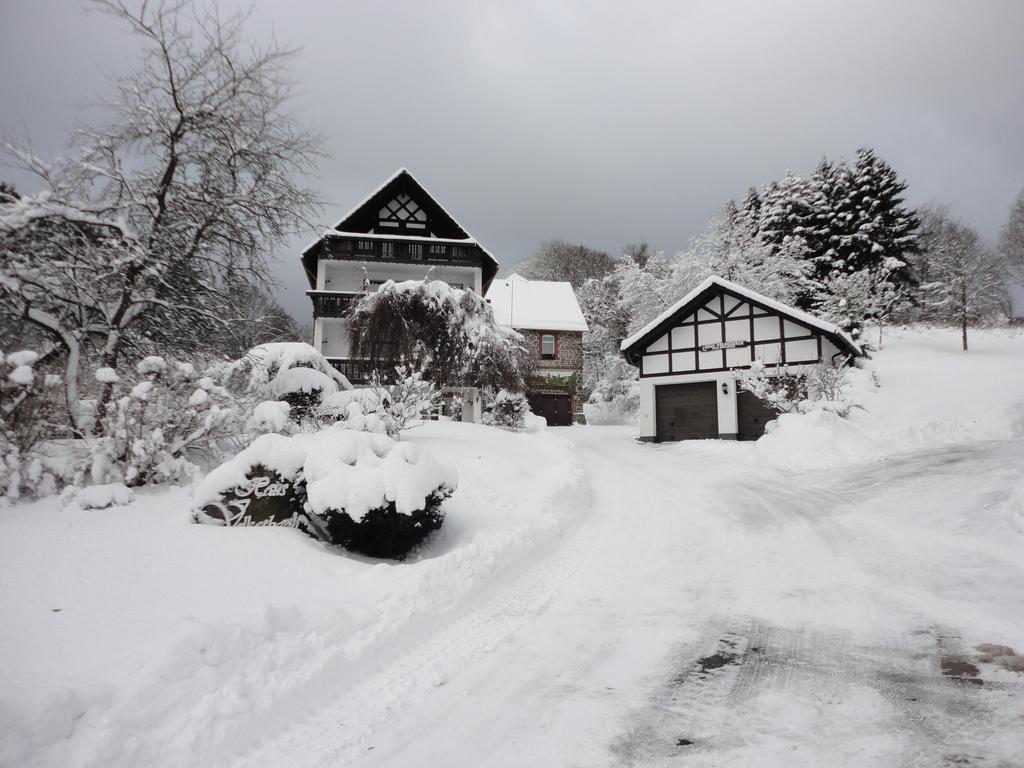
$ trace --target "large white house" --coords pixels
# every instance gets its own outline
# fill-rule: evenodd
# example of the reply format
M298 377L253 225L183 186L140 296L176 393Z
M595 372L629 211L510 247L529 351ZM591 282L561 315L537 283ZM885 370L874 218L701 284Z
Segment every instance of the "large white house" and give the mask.
M314 347L353 382L362 382L369 373L362 361L350 358L348 332L343 317L351 302L363 292L387 281L423 280L426 276L484 294L498 271L497 260L429 194L407 169L402 167L303 251L301 261L312 289L307 292L313 303Z
M620 345L626 360L639 367L640 401L638 420L641 440L662 441L711 438L755 440L763 434L765 424L776 416L751 393L737 390L736 370L749 369L754 361L761 361L768 369L786 366L791 373L823 361L845 361L864 352L841 328L719 277L710 277Z
M580 411L576 391L582 364L582 332L587 329L570 284L525 280L517 276L495 283L499 262L403 167L303 250L300 259L309 282L313 311L313 346L353 383L363 383L369 374L369 362L351 357L346 312L355 299L389 280L440 280L460 289L471 290L492 300L497 323L519 330L535 350L529 396L536 412L545 415L551 424L571 424ZM464 420L478 421L482 412L479 392L471 388L462 391Z

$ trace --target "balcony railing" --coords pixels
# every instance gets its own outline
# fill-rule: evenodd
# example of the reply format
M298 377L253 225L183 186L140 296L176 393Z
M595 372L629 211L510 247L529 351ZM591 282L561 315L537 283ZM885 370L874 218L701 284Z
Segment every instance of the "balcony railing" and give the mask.
M352 384L364 384L368 382L372 373L376 369L381 373L381 377L386 384L394 379L394 370L395 364L374 365L372 361L362 359L340 358L327 358L328 362L348 379Z
M341 317L345 315L353 303L361 294L350 292L316 291L306 291L312 300L314 317Z
M375 260L390 262L461 265L468 266L480 266L479 246L471 242L463 244L456 242L433 242L428 237L419 242L412 242L408 240L377 237L362 238L357 236L328 236L327 241L327 250L330 258L354 260Z

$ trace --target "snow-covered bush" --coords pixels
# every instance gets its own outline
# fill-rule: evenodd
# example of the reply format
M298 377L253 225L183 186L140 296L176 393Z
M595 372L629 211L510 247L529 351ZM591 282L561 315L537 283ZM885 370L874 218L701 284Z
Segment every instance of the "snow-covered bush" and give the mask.
M769 408L778 413L788 413L797 410L800 403L807 399L807 388L806 379L802 374L792 372L785 366L778 366L770 371L761 360L755 360L748 369L736 371L739 388L751 393Z
M324 397L323 401L316 413L317 420L323 427L333 422L353 431L379 432L387 432L383 409L390 404L390 395L382 388L373 388L367 387L340 391Z
M118 377L115 382L106 368L98 374L114 384L114 396L97 418L96 433L86 440L89 455L79 466L75 485L90 481L97 484L121 482L129 486L186 480L198 472L193 460L199 457L218 459L227 450L236 449L244 433L244 415L248 405L214 380L216 369L199 374L191 363L165 361L162 357L150 356L139 362L132 377Z
M234 388L263 400L283 401L289 405L289 418L297 423L313 420L325 397L341 390L351 389L351 385L346 378L332 366L321 353L308 344L297 342L281 342L260 345L252 349L231 367L231 380Z
M380 404L376 412L381 418L388 435L397 439L401 432L411 427L414 421L418 421L435 409L441 399L441 395L434 383L426 379L423 366L403 363L394 368L394 375L386 378L376 371L371 374L370 389L374 391ZM394 380L393 384L384 383L387 379Z
M22 350L6 354L0 352L0 500L13 501L26 494L44 495L55 491L60 479L37 448L48 434L54 413L59 407L58 387L59 379L36 369L40 356L34 350Z
M453 288L443 281L426 279L421 281L387 282L375 292L365 294L352 307L348 319L352 355L371 361L373 367L388 377L396 361L411 361L438 387L469 387L488 386L522 392L530 365L523 338L518 332L499 326L487 301L474 291Z
M261 436L239 454L208 474L196 489L194 517L195 521L226 525L284 525L295 527L330 543L370 556L401 559L443 523L442 503L457 487L456 471L416 445L397 442L386 435L354 431L337 424L317 432L287 436L271 434Z
M802 366L794 371L785 366L780 366L771 374L762 361L755 361L748 370L736 370L739 388L750 392L769 408L779 413L805 413L816 410L829 410L844 418L848 416L854 405L849 393L849 369L845 360L834 362L824 361L812 366Z
M290 417L290 407L287 402L276 400L268 400L257 404L250 415L246 422L246 430L253 433L260 434L276 432L286 432L291 424Z
M510 392L506 390L500 390L487 407L482 418L484 424L515 430L522 430L525 424L526 417L530 412L529 404L525 396L521 393Z

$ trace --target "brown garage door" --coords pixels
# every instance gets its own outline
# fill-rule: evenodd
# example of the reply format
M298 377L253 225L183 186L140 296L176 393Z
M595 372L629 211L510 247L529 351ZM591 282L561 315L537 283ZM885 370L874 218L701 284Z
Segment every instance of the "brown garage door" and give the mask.
M739 391L737 397L738 419L738 440L756 440L763 436L765 425L776 418L778 414L766 406L749 391Z
M655 402L656 440L663 441L718 438L719 433L718 424L716 382L701 382L697 383L655 386Z
M529 394L528 399L532 412L546 419L549 426L572 426L571 399L570 395L546 394Z

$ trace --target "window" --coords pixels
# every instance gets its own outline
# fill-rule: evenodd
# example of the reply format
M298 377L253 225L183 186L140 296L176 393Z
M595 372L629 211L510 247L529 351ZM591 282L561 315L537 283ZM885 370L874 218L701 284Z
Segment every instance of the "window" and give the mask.
M541 337L541 357L544 359L554 359L557 355L557 340L555 334L543 334Z
M386 259L390 259L394 258L394 252L395 248L394 243L386 242L382 242L382 257Z
M371 240L359 240L357 243L357 252L361 254L368 254L372 255L374 252L375 241Z
M422 244L410 243L408 246L408 255L411 260L423 260L423 248Z

